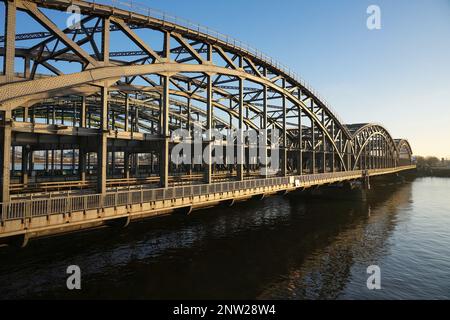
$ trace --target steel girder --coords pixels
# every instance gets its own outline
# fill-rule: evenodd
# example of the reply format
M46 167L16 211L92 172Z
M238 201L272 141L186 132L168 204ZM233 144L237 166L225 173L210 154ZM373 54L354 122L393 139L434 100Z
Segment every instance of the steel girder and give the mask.
M309 89L277 67L237 46L206 34L151 17L85 1L34 1L14 0L14 7L26 13L48 31L42 33L31 29L29 34L14 35L13 41L7 29L4 38L6 48L0 48L0 53L8 67L4 77L0 77L0 110L9 112L25 107L30 107L47 99L64 96L90 96L114 92L118 95L139 94L141 100L134 102L154 111L164 103L164 94L168 95L166 103L169 123L176 118L180 125L189 126L192 112L202 117L204 129L216 125L233 128L244 126L255 129L279 128L283 132L281 141L283 148L301 152L323 152L326 161L326 152L333 154L333 171L335 158L339 160L342 170L350 170L355 167L375 136L382 137L388 154L395 160L398 156L398 148L385 128L377 125L367 125L352 131ZM79 6L83 15L79 32L69 28L59 28L42 12L43 8L64 12L70 4ZM117 51L112 51L110 36L117 32L138 50L131 50L126 46ZM20 74L11 74L11 52L24 59L24 72ZM142 30L163 35L160 43L150 43L138 34ZM66 74L57 64L61 62L74 62L79 64L79 71ZM160 115L150 114L146 120L158 122L160 133L164 124L161 120L165 112L160 110ZM16 48L14 41L38 40L27 48ZM51 73L44 75L37 72L41 66ZM120 112L120 101L109 101ZM97 33L102 33L103 41L98 41ZM198 103L203 107L197 107L192 104ZM187 101L177 101L176 97ZM171 106L179 106L179 111Z

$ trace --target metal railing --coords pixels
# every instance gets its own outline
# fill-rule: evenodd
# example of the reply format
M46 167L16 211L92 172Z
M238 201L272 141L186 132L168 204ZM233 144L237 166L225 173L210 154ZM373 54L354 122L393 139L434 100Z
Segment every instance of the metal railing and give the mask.
M274 186L299 187L310 185L316 185L336 182L342 180L356 179L362 177L366 174L371 174L395 172L401 170L414 169L416 165L409 165L400 167L388 169L378 169L350 171L345 172L323 173L295 176L277 177L239 181L235 181L196 185L180 186L167 188L153 189L146 189L112 192L105 195L97 194L90 194L18 201L14 201L0 204L1 211L0 218L1 222L12 220L43 216L47 216L55 214L64 214L79 211L97 210L98 209L147 203L155 201L167 200L219 193Z
M280 185L293 186L297 183L302 184L318 184L342 178L360 177L362 175L361 171L326 173L297 176L279 177L239 181L224 182L211 184L194 185L155 189L147 189L113 192L105 195L97 194L90 194L71 196L15 201L1 204L1 221L5 221L58 214L92 210L137 204L150 203L148 202L174 199L227 192L263 187L280 186Z

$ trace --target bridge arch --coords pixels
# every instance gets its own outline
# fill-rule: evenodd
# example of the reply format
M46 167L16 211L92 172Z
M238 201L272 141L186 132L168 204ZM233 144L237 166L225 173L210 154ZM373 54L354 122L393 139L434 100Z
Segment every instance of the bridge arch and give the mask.
M366 123L364 124L355 124L347 126L353 135L353 151L354 155L353 170L368 168L385 168L395 166L397 162L397 154L398 156L397 144L387 130L379 124Z
M4 17L7 25L4 37L0 37L0 53L4 62L4 74L0 78L0 107L4 122L10 124L11 139L2 142L6 155L21 148L22 162L20 179L26 188L34 152L46 151L46 161L50 161L47 153L53 148L60 149L63 158L65 150L72 150L74 171L78 170L82 180L86 178L82 173L92 153L96 161L95 168L96 190L104 194L107 189L106 180L116 178L117 154L123 152L122 173L126 179L130 178L130 155L137 164L141 153L150 153L152 161L148 175L160 178L160 185L166 187L175 174L205 173L200 182L212 183L215 174L227 172L232 179L243 180L264 173L265 166L249 164L249 155L244 155L247 160L240 164L235 161L222 166L204 163L199 166L178 168L170 165L168 156L173 143L168 138L175 128L187 128L190 132L195 122L204 129L223 128L280 129L280 170L272 174L283 176L357 170L398 165L400 155L411 157L411 149L407 142L396 144L387 130L375 124L345 125L327 103L307 84L288 69L259 52L221 35L179 24L139 12L131 12L124 9L87 1L71 1L82 9L81 32L54 24L42 9L51 9L64 15L69 4L65 1L16 0L3 2L7 9ZM31 30L25 34L16 34L14 17L17 11L22 11L47 31ZM267 145L259 150L258 157L267 158L271 150ZM18 70L16 59L23 59L23 71ZM244 154L248 153L248 146L239 146ZM77 68L63 67L73 63L77 64ZM3 172L2 178L8 180L9 173ZM10 196L6 190L1 199L6 199ZM122 39L112 45L116 35ZM55 157L52 153L51 161L54 168ZM28 44L16 46L16 42ZM363 162L368 156L371 162Z
M397 146L398 154L398 161L399 161L398 165L411 165L412 163L412 156L413 154L412 149L408 141L404 139L396 139L395 142Z

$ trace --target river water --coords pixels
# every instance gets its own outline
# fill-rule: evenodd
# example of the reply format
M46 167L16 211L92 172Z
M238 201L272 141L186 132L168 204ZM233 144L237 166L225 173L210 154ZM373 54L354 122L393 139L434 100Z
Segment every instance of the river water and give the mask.
M132 224L125 230L104 229L61 237L31 241L28 247L22 250L0 248L0 298L89 298L187 299L450 299L450 178L418 178L413 181L394 185L376 185L364 200L359 196L337 198L328 194L312 197L305 197L298 195L269 197L261 201L254 200L231 207L219 207L195 212L189 216L169 216ZM81 291L69 291L66 287L66 268L70 265L79 265L82 274ZM381 290L367 289L367 268L371 265L378 265L381 271Z

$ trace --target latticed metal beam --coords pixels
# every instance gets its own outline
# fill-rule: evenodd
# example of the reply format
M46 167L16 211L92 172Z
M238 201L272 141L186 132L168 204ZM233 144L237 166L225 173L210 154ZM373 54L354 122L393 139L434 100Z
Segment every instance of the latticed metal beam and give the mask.
M388 131L381 126L372 124L344 125L326 103L308 87L285 69L265 58L226 40L169 22L116 8L75 0L70 2L80 7L83 17L80 30L60 29L44 13L44 8L57 9L64 15L68 1L15 0L6 2L5 36L0 39L5 45L0 50L4 63L4 74L0 79L0 111L16 120L20 118L31 128L36 128L35 117L55 122L70 117L80 124L80 130L60 129L46 126L47 134L64 130L64 135L74 135L70 142L79 141L80 167L85 167L86 146L81 137L96 128L98 166L102 166L97 175L98 191L105 195L107 177L108 153L116 154L108 140L114 140L113 146L127 143L124 173L128 177L132 152L146 150L157 151L160 185L167 188L172 168L169 157L171 132L177 128L188 128L191 134L195 121L204 129L281 129L280 175L358 170L370 167L395 166L399 163L399 156L410 157L412 150L406 140L394 141ZM227 164L229 172L235 172L236 180L244 180L252 167L247 158L247 144L236 145L238 163ZM31 30L27 33L15 34L16 8L26 13L49 31ZM204 182L211 183L216 165L206 162L201 165L205 177ZM28 47L15 48L15 41L41 39ZM16 72L14 61L17 57L25 60L23 72ZM269 152L267 144L259 149L259 156L267 160ZM128 42L111 44L115 35L123 35ZM139 129L154 137L149 139L138 138ZM64 66L72 61L79 67L76 72ZM4 149L11 145L7 136L3 138ZM267 166L257 167L267 176ZM129 50L130 42L137 46L138 50ZM155 33L156 37L141 36L145 33ZM142 143L152 140L153 145L149 146ZM33 129L21 130L29 134ZM38 71L41 66L49 71ZM78 138L73 132L81 132Z

